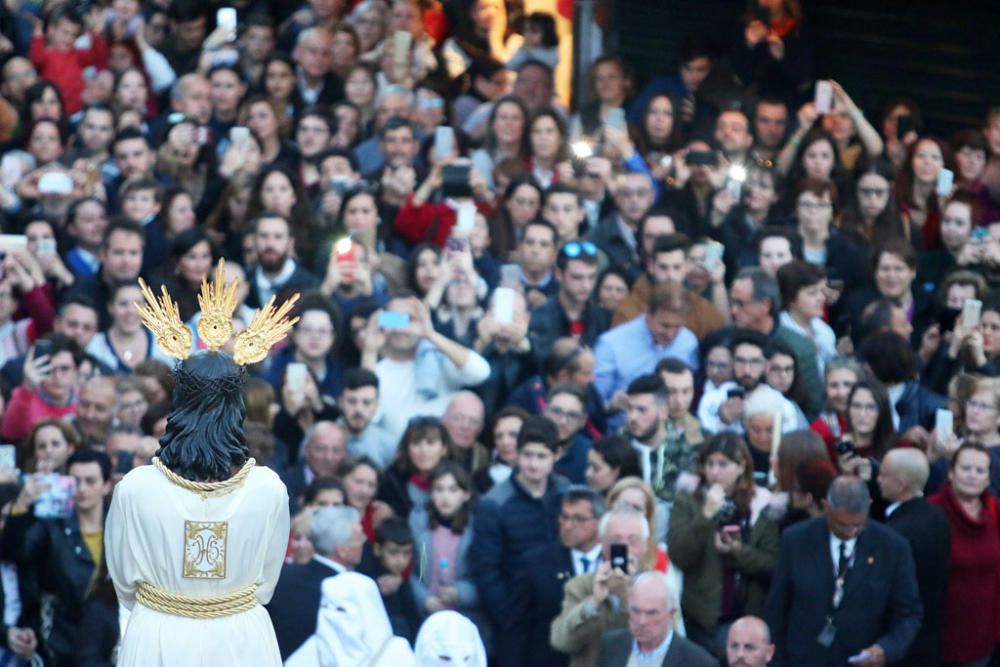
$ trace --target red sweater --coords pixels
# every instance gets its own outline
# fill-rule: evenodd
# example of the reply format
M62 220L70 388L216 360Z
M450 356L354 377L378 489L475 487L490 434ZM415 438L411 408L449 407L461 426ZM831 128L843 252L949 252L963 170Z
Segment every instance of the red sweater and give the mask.
M84 88L83 69L89 66L102 67L106 65L108 51L106 43L98 33L90 33L91 45L90 49L75 49L71 51L55 51L46 47L43 35L33 35L28 56L37 69L39 78L47 80L55 84L61 91L67 116L80 111L82 104L81 99Z
M419 206L413 204L414 194L410 194L396 216L395 228L402 236L412 243L416 244L427 241L440 247L444 246L457 219L457 211L445 203L427 202ZM492 214L491 209L482 203L476 202L477 209L489 219Z
M947 595L944 608L942 636L942 659L946 662L964 663L992 655L997 625L998 566L1000 568L1000 537L997 520L997 500L987 493L983 493L983 508L980 520L974 520L962 509L954 495L950 484L946 484L940 492L929 497L928 501L941 507L947 515L951 526L951 560Z
M2 425L0 432L5 442L20 443L27 437L35 424L44 419L62 419L76 413L77 401L75 395L69 406L55 406L44 401L38 392L29 390L22 386L18 386L13 390L11 399L3 416Z

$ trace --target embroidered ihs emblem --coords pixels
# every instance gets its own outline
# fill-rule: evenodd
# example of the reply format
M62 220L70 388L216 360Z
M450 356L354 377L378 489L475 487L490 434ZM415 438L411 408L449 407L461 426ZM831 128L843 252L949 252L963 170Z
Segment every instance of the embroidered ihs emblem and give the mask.
M183 571L182 576L188 578L224 579L226 575L226 558L228 527L228 522L203 522L185 521L185 539Z

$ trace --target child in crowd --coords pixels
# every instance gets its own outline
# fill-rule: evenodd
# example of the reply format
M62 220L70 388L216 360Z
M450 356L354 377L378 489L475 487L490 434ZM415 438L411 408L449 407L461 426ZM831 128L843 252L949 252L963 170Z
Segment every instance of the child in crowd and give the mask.
M90 66L102 66L106 63L108 54L107 45L98 32L89 32L90 46L78 49L76 42L84 30L84 19L70 3L61 3L53 6L46 15L43 23L37 26L31 44L29 56L38 71L38 78L50 81L56 84L62 93L66 115L71 115L81 110L81 98L84 87L83 69Z
M412 645L423 619L416 602L414 590L411 584L410 573L414 550L413 535L405 519L397 517L390 517L381 522L376 529L376 540L373 550L375 559L364 562L361 567L362 572L375 579L378 583L383 602L395 635L405 637Z
M516 71L526 62L533 60L541 62L554 71L559 64L559 40L556 30L556 23L554 18L551 14L544 12L533 12L525 17L523 44L507 63L508 69Z
M453 461L442 461L429 476L430 498L426 505L414 509L409 519L419 563L418 575L411 580L419 608L427 614L446 609L456 610L472 618L482 630L484 625L475 613L478 603L478 595L468 567L468 552L473 540L472 517L474 498L471 477L462 465Z

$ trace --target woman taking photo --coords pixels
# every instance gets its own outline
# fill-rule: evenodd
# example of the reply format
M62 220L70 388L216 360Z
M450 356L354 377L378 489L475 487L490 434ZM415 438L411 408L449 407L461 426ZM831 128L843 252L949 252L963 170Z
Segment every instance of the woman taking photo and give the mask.
M600 57L591 65L589 75L594 101L582 106L572 119L570 126L570 136L576 138L584 136L593 138L603 129L608 111L613 108L621 109L625 107L628 100L634 92L634 76L629 65L619 56L605 55Z
M672 162L674 153L683 146L680 123L675 123L676 110L672 99L667 93L660 93L652 97L643 112L637 131L637 144L654 176L661 180L669 174L669 166Z
M754 485L752 459L746 444L739 435L721 432L700 446L697 465L698 481L695 491L678 493L671 515L668 539L668 555L684 574L682 606L689 637L717 657L724 653L726 624L746 614L760 614L763 607L767 583L777 558L778 546L778 526L768 515L767 507L772 495L767 490Z
M954 169L949 148L941 141L933 137L925 137L917 141L908 154L906 161L897 174L895 186L895 192L904 223L914 222L921 230L921 237L925 248L933 249L940 246L941 202L935 188L942 168Z
M281 106L266 95L255 95L246 100L241 107L238 116L238 123L249 128L258 136L263 146L262 164L279 166L294 172L298 165L299 157L295 148L288 142L289 128L288 118Z
M888 395L883 387L877 382L861 378L852 388L848 398L847 429L835 446L836 456L835 460L841 472L859 476L868 481L874 480L878 465L885 453L895 445L896 437Z
M981 444L969 442L959 447L952 459L947 483L940 492L929 497L928 501L944 509L951 526L951 556L948 574L948 589L943 612L942 639L942 657L946 667L987 667L993 652L997 622L998 568L1000 564L1000 537L997 520L998 510L996 498L989 494L991 455Z

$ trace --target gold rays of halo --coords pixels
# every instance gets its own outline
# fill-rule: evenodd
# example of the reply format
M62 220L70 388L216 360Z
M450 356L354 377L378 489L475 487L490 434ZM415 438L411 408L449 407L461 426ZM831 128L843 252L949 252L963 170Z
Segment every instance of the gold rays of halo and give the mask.
M173 302L165 287L161 288L162 296L158 299L143 279L139 278L139 284L147 305L135 304L144 324L157 338L157 343L164 352L178 359L184 360L189 356L193 340L193 335L190 329L181 320L177 304Z
M266 357L271 347L282 340L300 317L287 317L300 296L296 293L275 309L275 295L261 308L256 311L248 327L236 335L233 358L236 363L244 365L260 362ZM220 259L211 284L204 278L198 298L201 314L197 327L198 333L210 351L217 351L230 339L232 332L232 316L238 304L239 279L227 287L224 278L224 260ZM135 304L145 326L156 336L158 345L166 354L181 360L189 358L193 340L193 331L181 320L178 306L171 298L164 285L161 289L161 296L157 297L143 279L139 278L139 284L147 305Z
M300 297L297 292L276 309L274 308L275 296L272 296L264 307L256 311L249 326L237 334L233 357L235 362L242 365L257 363L265 358L271 346L283 339L294 324L299 320L299 316L289 319L287 315Z
M224 274L224 259L219 259L213 282L209 284L207 277L203 278L198 301L201 311L201 316L197 324L198 334L210 351L217 351L230 339L232 332L232 317L238 303L237 292L240 282L235 279L227 289L225 285Z

